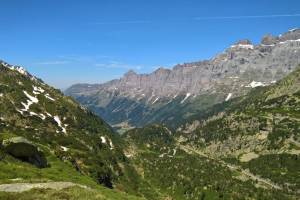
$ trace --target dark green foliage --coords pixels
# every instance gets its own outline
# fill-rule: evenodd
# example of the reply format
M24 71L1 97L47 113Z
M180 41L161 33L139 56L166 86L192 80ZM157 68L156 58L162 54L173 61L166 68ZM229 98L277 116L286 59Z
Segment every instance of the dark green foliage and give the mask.
M269 179L281 185L285 188L292 191L297 191L300 187L300 155L280 154L273 154L271 155L263 155L256 159L254 159L247 163L243 163L243 167L250 169L250 171L256 174L260 174L261 176Z
M142 170L144 179L148 181L153 187L158 188L162 196L180 200L185 199L293 199L293 195L282 193L281 191L258 188L254 185L257 183L250 181L242 181L237 178L239 175L230 170L216 161L193 154L189 154L179 148L176 144L165 127L153 125L139 129L135 129L127 132L123 136L129 144L128 149L135 145L135 155L132 159L138 169Z

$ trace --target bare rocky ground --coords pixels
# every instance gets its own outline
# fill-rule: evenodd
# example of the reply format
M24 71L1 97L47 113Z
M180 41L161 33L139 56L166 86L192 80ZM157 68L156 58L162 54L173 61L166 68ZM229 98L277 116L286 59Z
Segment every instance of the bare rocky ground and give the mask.
M38 188L41 189L51 189L60 190L71 187L77 186L86 189L90 189L86 186L77 184L70 182L48 182L46 183L20 183L2 184L0 186L0 191L3 192L15 192L19 193L31 190L32 189Z

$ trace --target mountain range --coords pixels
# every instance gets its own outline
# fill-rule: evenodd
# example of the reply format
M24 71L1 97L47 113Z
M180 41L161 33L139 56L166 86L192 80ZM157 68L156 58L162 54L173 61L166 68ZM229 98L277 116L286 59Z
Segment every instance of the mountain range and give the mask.
M247 40L241 40L210 60L179 65L170 70L161 68L150 74L137 74L130 70L122 78L102 84L91 85L87 84L74 85L64 93L48 85L21 67L0 61L0 199L147 199L151 200L228 199L299 199L300 193L300 73L300 29L295 29L276 37L266 35L260 44L254 45Z
M77 84L72 86L65 91L65 94L72 96L83 105L90 109L100 116L112 126L117 129L127 129L131 127L141 127L148 124L155 123L162 123L173 129L175 129L186 121L190 121L191 118L197 118L197 115L213 105L233 98L247 94L252 88L259 86L264 86L273 84L291 72L300 62L300 29L293 29L279 36L266 35L262 38L261 43L254 45L248 40L241 40L228 48L223 52L208 60L190 63L180 64L175 66L171 69L160 68L149 74L136 74L132 69L119 79L113 80L103 84Z

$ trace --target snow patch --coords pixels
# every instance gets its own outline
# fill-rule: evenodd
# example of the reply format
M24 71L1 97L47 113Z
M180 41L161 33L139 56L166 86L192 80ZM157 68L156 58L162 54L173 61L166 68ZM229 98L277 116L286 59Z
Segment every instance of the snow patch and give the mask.
M27 93L27 91L23 91L23 92L27 97L28 99L29 97L30 101L32 101L34 103L38 103L39 100L35 97L32 96Z
M159 97L158 97L151 103L153 104L159 100Z
M227 101L232 97L232 93L229 93L225 100L226 101Z
M293 32L299 29L300 28L292 28L294 29L290 29L289 32Z
M231 48L235 48L250 49L254 49L254 46L250 44L240 44L236 45L232 45Z
M104 144L106 144L106 138L103 136L101 136L101 142Z
M134 155L125 153L123 154L128 158L132 157Z
M45 120L46 118L47 117L43 114L38 115L40 116L42 120Z
M184 99L180 102L181 104L185 102L191 95L191 93L187 93Z
M173 155L174 157L177 151L176 149L173 149Z
M163 158L164 157L166 153L162 153L164 154L159 155L159 158Z
M300 39L296 39L298 40L288 40L280 42L278 43L280 44L284 44L294 42L300 42Z
M65 152L69 150L69 148L62 146L60 146L63 152L64 151Z
M30 107L33 103L32 101L28 100L27 99L27 104L22 102L21 103L24 107L25 108L21 110L23 111L28 111Z
M23 114L23 111L28 111L31 105L35 103L38 103L39 101L37 98L32 96L27 93L27 91L23 91L23 92L26 96L28 98L27 103L21 102L21 103L24 107L25 108L18 111L19 112Z
M109 140L110 149L112 149L110 150L114 149L114 146L111 140Z
M264 87L262 86L266 86L264 83L260 82L253 81L248 85L244 87L249 87L253 88L261 86Z
M44 95L46 98L52 101L55 101L54 97L53 99L48 93Z
M38 117L40 116L36 113L34 112L30 112L28 113L32 116L38 116Z
M18 66L14 66L14 65L9 67L9 65L6 65L6 67L8 67L12 70L19 72L19 73L24 75L28 75L27 71L22 67Z
M46 92L45 91L43 88L35 86L33 86L33 93L37 93L38 94Z
M276 45L274 44L267 45L265 44L261 44L261 46L266 47L274 47Z
M60 116L55 115L57 116L54 116L54 120L55 120L59 127L61 127L63 133L66 133L66 128L64 126L66 125L62 126L62 123L59 117Z

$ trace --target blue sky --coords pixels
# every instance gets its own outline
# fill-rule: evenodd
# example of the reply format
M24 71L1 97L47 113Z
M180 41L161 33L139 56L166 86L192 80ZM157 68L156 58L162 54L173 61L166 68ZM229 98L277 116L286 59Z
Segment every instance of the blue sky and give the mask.
M177 63L196 61L209 58L220 52L239 39L249 38L253 43L258 43L263 35L267 33L277 35L295 27L300 27L300 0L294 0L201 0L94 0L28 0L24 1L16 0L2 0L0 16L0 58L12 64L18 64L24 66L29 71L55 87L63 89L74 83L82 82L99 83L118 78L131 68L139 73L148 73L161 66L171 67Z

